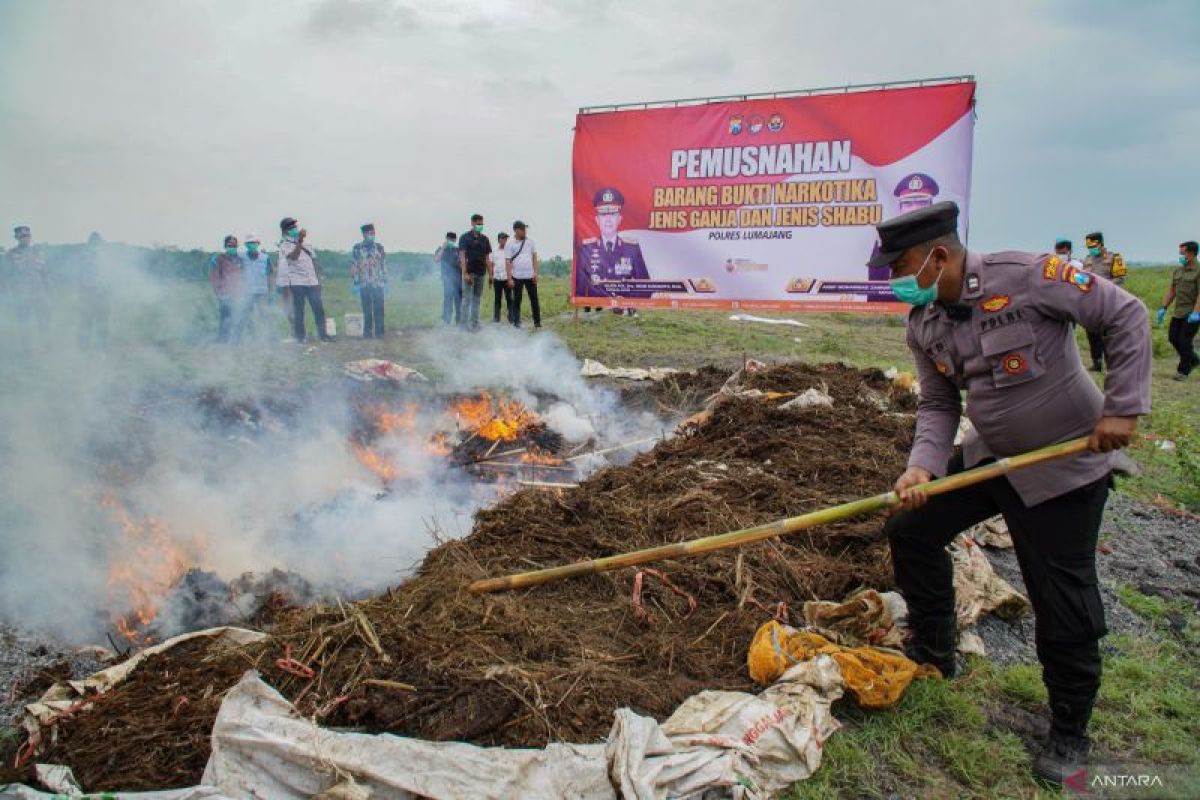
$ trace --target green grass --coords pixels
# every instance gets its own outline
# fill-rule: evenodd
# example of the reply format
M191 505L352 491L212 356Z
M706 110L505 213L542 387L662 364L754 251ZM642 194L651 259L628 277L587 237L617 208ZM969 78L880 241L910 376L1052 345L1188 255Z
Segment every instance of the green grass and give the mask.
M1044 716L1046 698L1039 667L1026 665L1002 668L974 658L970 673L950 681L932 680L916 681L895 709L865 713L844 699L835 708L836 715L847 724L827 741L821 767L809 780L795 784L783 797L798 800L810 798L961 797L981 798L1058 796L1035 783L1030 776L1031 756L1019 736L989 722L989 712L1006 705ZM1096 758L1103 761L1137 761L1160 765L1200 766L1196 743L1200 738L1200 665L1184 643L1156 636L1114 636L1107 640L1103 683L1091 726Z
M1130 451L1144 471L1141 476L1121 481L1120 489L1145 500L1151 501L1160 495L1182 508L1200 510L1200 399L1197 386L1200 375L1194 375L1192 381L1178 382L1170 379L1175 373L1177 357L1167 340L1167 326L1152 325L1153 356L1152 412L1140 421L1139 436ZM1151 311L1157 308L1169 282L1172 267L1131 270L1125 285L1128 290L1143 300ZM1174 442L1175 449L1162 449L1159 444L1165 440Z
M990 727L985 709L978 703L978 684L982 678L994 682L994 675L982 666L966 678L954 681L916 680L896 708L866 713L845 699L836 708L837 717L847 725L826 742L821 768L809 780L795 784L785 797L800 800L810 798L885 798L898 794L903 797L983 797L1030 795L1035 789L1028 775L1029 758L1016 735Z

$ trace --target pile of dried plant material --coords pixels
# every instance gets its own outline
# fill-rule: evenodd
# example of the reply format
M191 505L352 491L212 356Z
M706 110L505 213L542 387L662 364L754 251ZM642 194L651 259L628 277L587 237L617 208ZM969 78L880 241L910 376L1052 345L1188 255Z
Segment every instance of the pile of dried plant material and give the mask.
M148 657L131 674L128 679L106 693L87 696L42 729L43 746L33 753L24 748L7 755L0 769L0 786L7 782L37 783L32 767L36 763L65 764L71 766L77 780L90 791L135 791L187 787L198 783L209 756L211 728L224 695L252 665L250 651L232 651L204 639L193 639L165 652Z
M211 664L195 654L187 662L202 665L213 690L200 693L177 674L140 671L121 702L101 701L92 712L61 723L62 741L46 759L74 766L86 788L168 786L199 779L216 699L249 663L257 664L265 679L321 724L440 740L468 740L479 744L540 747L551 741L589 742L605 737L620 706L663 719L684 699L704 689L755 691L746 668L746 650L757 627L772 617L801 626L803 601L840 599L859 587L888 588L891 569L879 516L849 521L738 549L606 573L504 594L472 595L465 587L476 579L568 563L760 524L885 491L903 469L912 434L912 416L894 410L905 402L881 373L831 365L787 365L744 377L750 387L793 395L815 386L834 398L833 407L780 408L784 400L736 397L717 404L704 424L687 428L629 463L597 472L575 489L520 491L478 515L471 535L434 548L411 579L382 595L357 603L306 609L278 620L271 639ZM192 747L167 766L146 763L147 754ZM173 698L187 695L191 704L177 716Z
M648 411L665 418L683 415L694 411L702 405L706 399L718 391L730 376L729 371L713 366L704 366L694 371L673 373L660 380L639 382L621 387L622 406L631 411Z

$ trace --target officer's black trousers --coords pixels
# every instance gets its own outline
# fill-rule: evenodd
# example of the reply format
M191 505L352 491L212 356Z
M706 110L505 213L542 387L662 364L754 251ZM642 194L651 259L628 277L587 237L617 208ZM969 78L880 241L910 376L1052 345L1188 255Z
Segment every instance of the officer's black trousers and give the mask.
M305 301L307 301L312 310L318 337L322 339L326 338L326 330L325 313L322 298L322 291L320 285L291 285L290 289L293 303L293 336L299 342L304 342L306 338L306 332L304 314Z
M1093 365L1103 365L1105 352L1103 339L1101 335L1088 331L1086 333Z
M532 318L536 328L541 326L541 318L537 282L533 279L515 279L515 284L513 292L512 323L520 328L521 319L522 296L524 292L528 293Z
M493 281L494 304L493 313L493 322L499 324L500 320L502 301L504 308L506 321L511 323L513 314L513 288L509 286L506 280L500 280L498 279Z
M1168 331L1168 339L1179 356L1177 372L1187 376L1196 366L1200 366L1200 360L1197 356L1194 343L1200 328L1200 323L1188 323L1186 317L1171 318Z
M885 526L891 548L896 583L909 605L910 625L919 638L921 632L954 623L954 598L951 557L945 548L958 533L1000 512L1007 523L1035 616L1036 647L1049 697L1054 729L1076 737L1084 734L1100 682L1101 668L1098 641L1107 631L1097 577L1095 556L1098 534L1110 483L1107 477L1032 507L1026 506L1006 478L1001 477L929 499L923 508L894 515ZM951 460L949 472L963 471L962 455Z

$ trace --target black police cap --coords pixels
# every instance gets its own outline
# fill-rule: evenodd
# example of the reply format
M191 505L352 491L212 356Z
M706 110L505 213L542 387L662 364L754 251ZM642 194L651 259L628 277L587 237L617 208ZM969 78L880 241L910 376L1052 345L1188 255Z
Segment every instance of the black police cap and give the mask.
M877 225L880 249L869 261L867 267L877 267L891 265L908 249L957 230L958 205L951 201L944 201L900 215Z

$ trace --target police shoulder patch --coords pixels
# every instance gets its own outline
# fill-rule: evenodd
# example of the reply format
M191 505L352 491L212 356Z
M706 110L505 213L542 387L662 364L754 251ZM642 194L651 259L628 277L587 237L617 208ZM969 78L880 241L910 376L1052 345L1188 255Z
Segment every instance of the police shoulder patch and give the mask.
M1070 284L1084 293L1090 292L1094 284L1094 277L1091 273L1077 269L1070 265L1063 273L1061 280L1066 283Z
M624 234L620 236L622 242L630 244L637 245L638 243L637 238Z
M1043 268L1043 279L1052 281L1057 279L1060 266L1062 265L1061 259L1056 255L1051 255L1046 261Z
M589 238L582 241L582 244L586 246L587 245L595 244L598 240L598 238L594 237L593 238Z
M985 311L991 313L997 312L1007 307L1010 303L1010 296L1005 294L995 294L980 303L981 308Z

